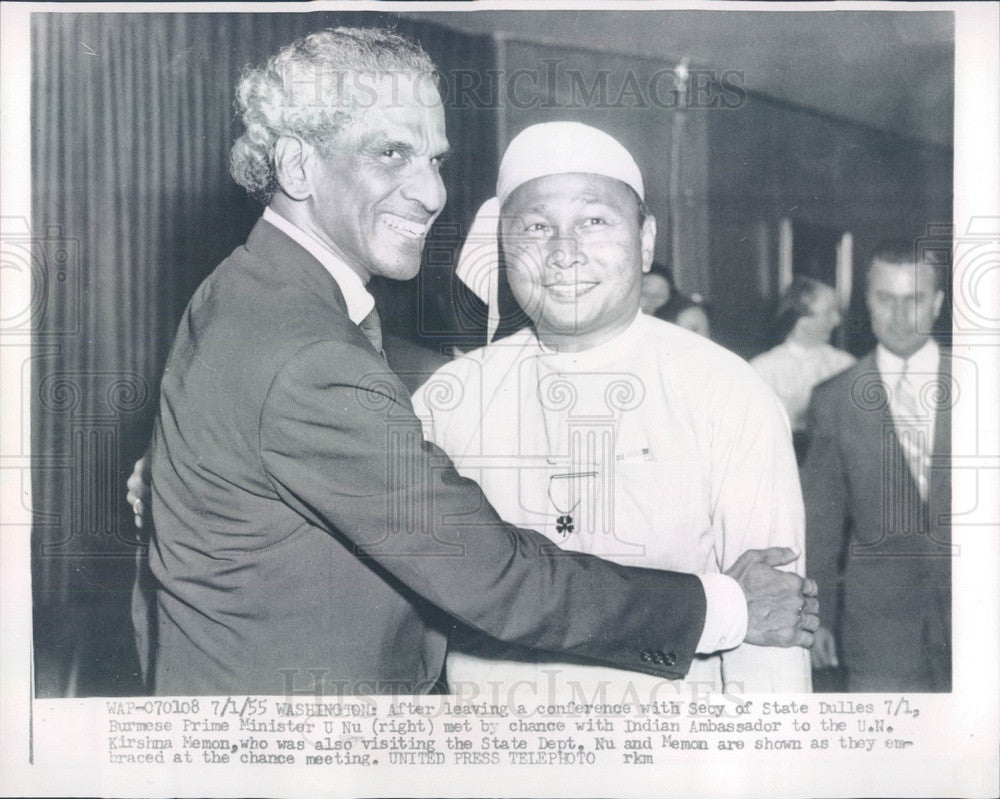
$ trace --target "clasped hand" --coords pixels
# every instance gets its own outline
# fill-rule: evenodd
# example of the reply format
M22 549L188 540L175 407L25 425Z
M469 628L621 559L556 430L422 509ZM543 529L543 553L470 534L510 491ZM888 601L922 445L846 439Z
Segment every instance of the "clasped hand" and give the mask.
M746 596L748 612L747 632L744 640L748 643L765 646L788 647L793 646L812 647L815 632L819 626L816 582L792 572L782 571L775 567L791 564L800 557L795 550L784 547L775 547L763 550L750 550L742 554L726 573L738 582Z

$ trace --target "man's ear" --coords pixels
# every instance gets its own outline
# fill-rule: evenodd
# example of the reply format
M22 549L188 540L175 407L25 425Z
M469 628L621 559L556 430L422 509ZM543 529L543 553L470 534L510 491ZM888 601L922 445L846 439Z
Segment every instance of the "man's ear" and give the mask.
M312 195L313 190L310 166L314 157L314 147L295 136L282 135L278 138L274 153L275 175L281 190L293 200L302 201Z
M650 271L654 258L656 234L656 222L655 217L650 214L646 216L642 223L640 234L641 239L642 271L644 274Z

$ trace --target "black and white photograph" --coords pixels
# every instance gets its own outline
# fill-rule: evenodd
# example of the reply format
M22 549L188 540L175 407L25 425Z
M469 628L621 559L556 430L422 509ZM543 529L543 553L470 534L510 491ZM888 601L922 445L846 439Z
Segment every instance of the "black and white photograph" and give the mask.
M547 3L3 4L3 354L2 691L5 742L2 793L42 795L619 796L995 795L998 785L998 375L1000 284L998 5L894 3L789 4Z

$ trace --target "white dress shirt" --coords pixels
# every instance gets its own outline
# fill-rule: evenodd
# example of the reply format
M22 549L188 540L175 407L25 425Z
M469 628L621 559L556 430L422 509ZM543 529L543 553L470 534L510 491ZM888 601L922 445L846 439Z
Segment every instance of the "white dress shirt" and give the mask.
M921 495L926 499L929 479L928 469L933 446L936 423L936 414L933 401L936 386L939 380L940 348L934 338L929 338L921 348L906 359L901 358L880 344L876 348L876 364L887 394L891 414L901 443L908 437L913 440L913 428L919 429L923 447L920 456L923 462L914 475ZM900 398L896 390L903 374L907 376L915 403L909 407Z
M686 681L721 691L723 682L747 691L809 691L809 654L801 648L778 649L741 644L746 630L746 600L738 584L723 573L746 549L788 545L803 551L804 516L797 469L784 410L744 361L704 338L640 313L630 327L615 338L583 353L558 353L547 349L526 329L444 366L414 395L414 406L425 425L425 434L452 458L461 474L477 481L504 519L542 533L561 548L591 553L619 563L700 574L708 597L708 614L698 650L707 655L694 660ZM515 662L485 658L474 652L451 652L448 661L449 680L485 687L495 681L548 683L554 667L564 691L575 685L594 691L601 683L620 686L626 680L640 693L656 690L657 679L595 666Z
M350 319L355 324L360 324L375 306L374 298L367 290L360 276L324 244L267 206L262 218L283 232L303 247L321 263L337 283L344 297Z

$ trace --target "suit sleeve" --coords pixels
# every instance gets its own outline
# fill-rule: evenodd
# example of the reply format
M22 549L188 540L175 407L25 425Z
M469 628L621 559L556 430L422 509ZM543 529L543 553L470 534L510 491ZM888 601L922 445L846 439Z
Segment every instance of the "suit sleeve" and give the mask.
M802 482L806 516L806 536L809 555L809 574L818 583L821 623L831 629L835 628L839 594L838 585L838 564L845 542L848 513L846 476L836 433L837 425L829 384L814 392L808 415L812 439L802 471Z
M783 407L763 384L747 375L741 391L734 391L731 396L739 396L739 407L720 407L714 411L718 432L713 441L713 522L721 570L727 570L746 550L773 547L792 547L804 553L804 523L801 493L788 420ZM738 684L745 692L807 692L812 689L808 652L800 647L780 649L744 644L722 653L723 673L725 682ZM804 574L803 556L784 569Z
M545 537L503 522L475 484L461 477L441 450L426 441L403 386L378 360L351 344L323 341L299 350L275 377L261 413L260 446L262 465L280 498L312 524L351 541L359 557L377 562L411 591L467 624L501 640L555 652L569 653L604 664L670 678L682 678L688 669L704 623L705 595L697 576L626 567L577 553L554 552Z

